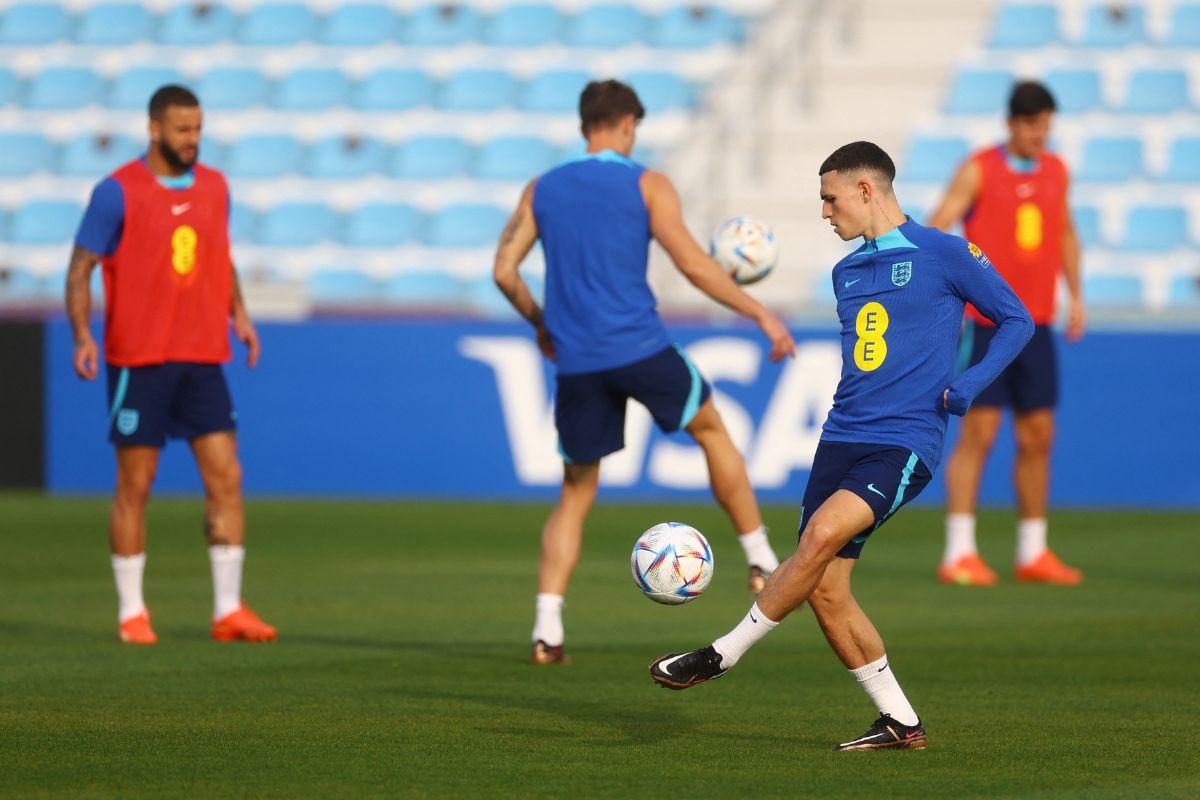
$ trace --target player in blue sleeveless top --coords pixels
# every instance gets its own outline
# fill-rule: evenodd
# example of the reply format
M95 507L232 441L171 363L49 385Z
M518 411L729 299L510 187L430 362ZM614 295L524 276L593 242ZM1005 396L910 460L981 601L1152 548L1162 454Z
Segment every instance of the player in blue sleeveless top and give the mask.
M868 537L929 482L942 454L948 414L964 415L976 396L1016 357L1033 333L1033 322L1016 295L974 243L913 222L901 210L892 188L896 168L888 155L873 143L856 142L836 150L820 168L823 214L844 241L863 236L864 244L834 267L832 276L841 328L843 371L814 460L801 511L801 534L796 552L774 573L745 618L731 632L698 651L664 656L651 663L650 674L660 685L680 690L723 675L750 647L807 600L830 645L878 707L881 716L866 734L837 746L839 750L925 747L926 731L893 675L879 634L850 593L850 574ZM956 378L955 367L958 335L965 302L969 302L998 326L984 358Z
M681 349L673 345L656 311L656 301L646 277L649 244L656 238L683 274L705 295L756 321L770 341L772 361L794 354L795 344L783 323L745 292L704 252L684 226L678 194L666 176L646 169L630 158L643 108L632 88L614 80L589 83L580 98L581 130L587 142L587 154L556 167L529 184L503 234L495 258L496 283L520 314L534 326L541 351L557 365L555 419L565 465L560 501L544 526L533 642L533 663L565 663L561 610L568 583L579 556L584 522L596 496L601 458L623 448L626 403L631 397L647 408L662 431L687 430L705 452L713 493L731 519L750 565L750 587L756 594L779 563L770 547L743 461L710 399L710 388ZM546 301L543 313L519 273L519 265L540 238L546 259Z

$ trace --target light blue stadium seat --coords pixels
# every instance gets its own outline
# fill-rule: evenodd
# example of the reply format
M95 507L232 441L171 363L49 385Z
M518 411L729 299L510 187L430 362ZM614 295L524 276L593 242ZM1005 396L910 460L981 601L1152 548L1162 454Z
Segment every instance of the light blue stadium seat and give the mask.
M205 108L220 109L243 109L265 104L269 90L269 84L265 76L256 69L243 67L217 67L201 77L196 87L198 97Z
M335 136L323 139L314 144L307 156L303 171L313 178L339 179L343 180L361 178L383 170L385 151L383 145L376 139L353 136Z
M1192 3L1182 3L1175 6L1170 21L1165 44L1178 47L1200 47L1200 4Z
M1088 248L1102 245L1100 213L1098 208L1091 206L1073 206L1072 209L1077 238L1081 246Z
M686 79L676 73L656 71L638 71L629 74L625 77L635 90L649 113L692 108L696 102L695 92Z
M58 172L67 176L89 178L95 181L142 154L144 146L125 136L89 133L77 136L68 143L63 150Z
M362 304L379 302L381 286L374 278L360 271L352 269L323 269L315 272L307 281L307 288L310 295L315 301L336 304Z
M472 150L471 145L461 138L449 136L421 136L408 140L397 148L393 157L390 171L393 177L409 180L430 180L443 179L462 175L468 171Z
M1108 182L1118 182L1132 180L1143 177L1143 147L1140 139L1131 137L1094 137L1085 143L1080 167L1075 174L1076 180L1087 182L1099 181Z
M1142 42L1145 38L1145 28L1144 9L1139 5L1124 3L1099 3L1088 7L1084 20L1084 30L1077 44L1084 46L1099 47L1123 47Z
M1124 307L1140 306L1142 302L1143 282L1135 275L1099 275L1093 274L1084 276L1083 295L1090 306Z
M89 69L80 67L50 67L37 74L31 79L25 104L28 108L40 110L80 109L93 105L100 104L103 84L99 76Z
M1055 97L1059 111L1066 113L1076 113L1101 108L1104 104L1101 88L1100 74L1094 69L1057 69L1047 72L1045 83Z
M466 281L463 288L463 299L468 309L478 314L489 318L500 319L517 318L517 313L508 300L500 291L491 276L485 276ZM541 280L532 275L523 277L535 299L541 302L540 295L544 294Z
M16 101L20 82L16 75L12 70L0 67L0 107L7 105Z
M433 84L429 76L420 70L408 68L385 68L372 73L364 78L354 89L352 104L355 108L366 110L404 110L428 104L433 94Z
M1200 137L1186 137L1174 140L1169 151L1167 168L1162 177L1165 181L1180 182L1195 182L1200 183Z
M356 247L393 247L418 239L424 220L423 214L412 206L400 203L370 203L359 208L348 216L342 238L343 244Z
M714 4L693 3L669 8L650 25L649 42L658 47L681 48L703 48L737 40L741 34L739 20L723 8Z
M63 201L31 201L18 208L13 214L9 239L13 244L28 245L39 245L62 244L69 242L74 236L82 216L82 208L73 202Z
M139 3L123 2L108 2L88 7L79 21L79 27L75 39L79 44L114 46L130 44L151 37L153 19L145 6Z
M535 75L524 87L517 105L522 111L571 114L577 110L581 93L590 79L588 73L581 70L554 70Z
M1171 281L1168 291L1168 299L1171 304L1178 305L1189 305L1193 306L1200 305L1200 276L1192 275L1190 276L1178 276Z
M204 2L176 4L167 10L161 18L157 39L161 44L174 45L206 45L232 38L236 22L236 18L230 9L223 5Z
M950 113L967 114L984 114L998 116L1006 112L1008 98L1014 84L1014 76L1006 70L978 69L963 69L956 74L946 106L946 111Z
M6 132L0 134L0 177L7 178L24 177L40 171L52 170L54 149L50 141L38 133L24 133Z
M597 4L586 7L567 22L563 38L568 45L586 47L615 47L626 46L645 38L647 22L642 12L632 5L618 4Z
M1187 209L1179 206L1137 206L1131 208L1126 218L1124 235L1118 246L1120 250L1151 252L1166 252L1187 246L1189 238Z
M1187 73L1182 70L1172 69L1146 69L1133 72L1129 81L1126 101L1121 110L1130 113L1153 114L1168 113L1188 109L1190 102Z
M285 75L278 84L273 102L274 107L285 110L322 110L345 104L349 99L349 85L345 76L339 70L324 68L301 68Z
M323 241L335 239L338 220L336 213L325 204L310 202L289 202L272 207L263 213L259 221L257 239L260 244L295 247L313 246Z
M425 233L426 244L437 247L476 247L494 245L504 225L506 217L504 212L495 206L470 203L450 205L434 215Z
M41 2L15 3L0 13L0 44L9 45L37 45L48 44L67 37L70 29L71 21L67 11L57 3Z
M235 242L250 242L254 240L258 221L258 215L253 209L235 200L230 211L229 232L231 240Z
M0 267L0 300L15 300L28 301L38 299L48 294L49 281L25 269L17 268ZM57 288L61 292L62 283L58 283Z
M505 71L489 69L467 69L452 76L442 85L437 104L443 109L459 111L485 111L510 106L517 88L513 78Z
M551 5L531 3L502 7L488 21L482 34L483 40L488 44L496 46L525 47L542 45L552 41L556 38L563 24L563 19L559 11Z
M337 7L322 20L318 35L319 41L326 44L344 46L367 46L387 42L395 35L398 19L396 13L388 6L377 3L349 3Z
M293 45L312 38L315 32L317 19L311 8L305 4L290 2L272 2L255 5L241 21L237 31L237 39L240 44L258 46L282 46Z
M968 155L968 145L965 139L957 137L922 137L914 139L910 147L901 172L902 179L909 182L923 182L944 183L953 173L959 164Z
M1044 46L1053 42L1058 38L1059 28L1058 7L1045 3L1014 3L1002 5L993 26L988 46L1000 48L1032 48Z
M225 168L230 177L245 178L274 178L297 172L299 168L302 151L301 145L294 139L286 135L274 134L253 134L236 140L231 146L225 160Z
M181 85L185 81L179 71L171 68L147 67L134 67L118 75L114 81L108 102L109 107L124 109L145 109L155 91L164 85L173 84Z
M401 38L404 43L416 46L450 46L470 41L476 38L481 24L481 19L477 11L468 5L451 2L430 3L419 8L408 17L401 29Z
M456 308L464 303L466 298L466 287L460 280L445 272L433 270L424 270L398 274L384 284L384 295L389 302L411 308L430 309Z
M474 177L485 180L529 181L554 165L557 160L557 148L545 140L536 137L515 136L497 138L485 143L478 151L473 171Z

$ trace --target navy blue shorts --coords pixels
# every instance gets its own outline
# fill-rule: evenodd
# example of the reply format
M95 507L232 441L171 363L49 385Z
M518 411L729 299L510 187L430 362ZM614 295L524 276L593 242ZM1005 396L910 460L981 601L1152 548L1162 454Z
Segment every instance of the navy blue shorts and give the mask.
M899 509L918 495L931 480L932 475L916 454L902 447L882 445L838 442L821 440L816 451L801 510L799 532L803 536L807 512L814 512L839 489L846 489L864 500L873 510L875 521L872 526L856 535L836 555L840 557L858 559L869 536Z
M207 434L236 428L236 415L222 368L219 364L180 362L168 362L163 364L134 367L107 366L109 409L109 440L117 446L147 446L163 448L167 437L190 440Z
M671 346L649 357L620 367L594 372L558 376L555 407L560 452L568 463L591 463L623 448L627 399L633 398L647 408L661 431L672 432L686 427L712 391L688 357L676 346Z
M1058 400L1058 373L1056 347L1052 330L1048 325L1038 325L1027 345L996 379L975 398L974 406L1013 408L1017 412L1056 407ZM996 328L968 322L963 331L963 349L970 348L969 367L977 364L984 356L988 346L995 334Z

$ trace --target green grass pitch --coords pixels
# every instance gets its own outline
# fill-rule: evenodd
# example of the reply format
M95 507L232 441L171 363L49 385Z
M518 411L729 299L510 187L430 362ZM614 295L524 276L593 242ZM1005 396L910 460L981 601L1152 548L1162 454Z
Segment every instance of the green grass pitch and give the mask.
M250 502L246 599L282 632L274 646L209 642L210 587L197 500L153 501L146 591L161 644L137 649L114 642L115 601L105 542L106 502L0 495L0 795L7 797L397 797L1182 798L1200 797L1200 762L1195 745L1200 628L1200 518L1194 514L1061 512L1051 519L1052 542L1088 575L1080 589L1014 585L1009 576L1014 518L1001 512L981 516L981 548L1005 580L993 590L938 586L932 577L940 548L940 511L907 508L874 537L856 571L856 594L885 637L894 669L931 732L926 751L834 754L832 743L861 733L875 716L873 707L829 651L807 610L799 611L718 682L675 694L652 685L646 664L660 653L703 645L735 624L749 605L742 557L720 513L711 506L598 506L565 612L573 666L540 669L527 664L542 506L280 502ZM658 606L641 597L629 576L628 553L639 531L667 518L686 521L707 532L716 552L715 580L705 596L683 608ZM795 510L767 509L778 551L791 549Z

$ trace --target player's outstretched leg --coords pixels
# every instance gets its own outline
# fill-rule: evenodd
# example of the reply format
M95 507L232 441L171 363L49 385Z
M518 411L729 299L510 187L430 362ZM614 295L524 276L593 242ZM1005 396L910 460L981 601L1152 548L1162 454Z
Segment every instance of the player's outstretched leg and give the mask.
M150 624L150 615L143 598L143 577L146 559L146 536L145 509L156 472L159 450L149 446L123 446L116 448L117 480L109 523L111 558L118 598L118 640L130 644L156 644L157 637Z
M964 417L958 442L948 460L946 468L947 508L944 555L938 569L938 578L941 583L971 586L989 586L997 584L998 576L980 557L977 550L975 531L975 509L981 476L1002 420L1002 409L991 406L978 406L970 409Z
M1019 515L1015 576L1018 581L1072 586L1080 584L1083 579L1082 571L1064 564L1048 546L1046 514L1048 503L1050 457L1054 434L1054 415L1052 409L1045 408L1018 413L1015 417L1014 423L1017 445L1014 473Z
M778 568L779 562L770 544L746 470L743 457L734 444L712 402L709 398L701 406L686 428L705 453L713 495L728 515L739 535L738 539L745 553L749 569L748 589L756 595L761 592L772 572Z

